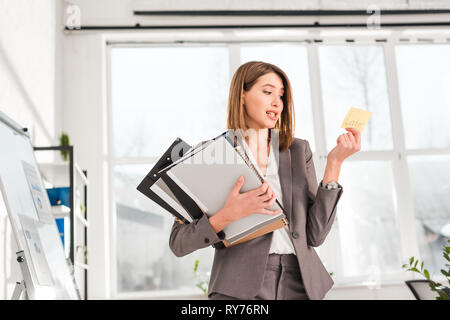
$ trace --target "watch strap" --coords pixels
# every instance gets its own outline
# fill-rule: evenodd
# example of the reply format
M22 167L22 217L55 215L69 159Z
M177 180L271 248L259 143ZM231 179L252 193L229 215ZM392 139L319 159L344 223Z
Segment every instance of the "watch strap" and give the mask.
M335 181L331 181L330 183L326 184L325 184L322 179L322 187L323 187L329 190L334 190L338 188L339 186L337 182Z

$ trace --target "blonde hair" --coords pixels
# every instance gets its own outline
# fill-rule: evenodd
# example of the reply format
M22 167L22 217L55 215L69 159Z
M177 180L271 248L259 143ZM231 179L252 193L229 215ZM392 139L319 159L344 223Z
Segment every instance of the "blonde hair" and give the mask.
M272 72L278 75L282 80L284 88L284 94L282 98L283 102L283 110L279 119L274 128L279 130L279 150L283 151L289 148L293 141L293 135L295 123L294 116L294 110L291 86L288 78L284 72L278 67L272 64L260 61L250 61L240 66L236 71L233 76L230 86L228 101L227 120L227 129L241 129L245 130L249 129L246 124L245 119L245 108L242 99L242 94L244 90L249 91L260 77L264 75Z

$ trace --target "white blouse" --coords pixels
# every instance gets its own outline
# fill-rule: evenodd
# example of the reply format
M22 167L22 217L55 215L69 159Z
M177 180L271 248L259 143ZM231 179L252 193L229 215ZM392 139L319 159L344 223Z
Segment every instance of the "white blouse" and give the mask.
M273 236L270 249L269 254L273 253L278 254L296 254L295 250L289 235L289 230L287 226L273 231ZM279 178L278 169L278 165L276 161L275 156L272 151L272 145L269 143L270 147L269 156L266 174L265 178L272 190L275 194L277 199L283 207L282 197L281 186ZM257 164L257 163L245 141L244 142L246 151L253 163ZM262 176L262 171L258 170L261 174Z

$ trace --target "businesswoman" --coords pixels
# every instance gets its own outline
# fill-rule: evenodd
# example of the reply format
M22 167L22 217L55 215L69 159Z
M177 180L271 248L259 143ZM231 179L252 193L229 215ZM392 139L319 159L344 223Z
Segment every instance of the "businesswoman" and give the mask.
M344 188L337 182L343 160L361 149L361 137L358 131L349 129L337 138L337 145L329 152L323 178L318 185L309 141L293 137L294 127L294 111L291 86L287 76L279 67L268 63L253 61L241 65L233 76L229 91L227 129L241 129L251 132L245 139L248 148L265 178L265 182L259 188L244 193L239 191L245 182L241 177L230 192L224 208L208 219L207 215L186 225L174 221L169 242L170 248L176 256L183 256L201 248L211 245L216 247L208 292L209 299L322 299L334 283L314 249L323 243L332 226L336 213L337 205ZM231 222L254 213L275 214L281 212L269 210L276 198L283 205L288 221L287 226L246 242L229 247L220 246L223 235L222 230ZM269 156L274 145L271 141L273 129L278 129L279 164Z

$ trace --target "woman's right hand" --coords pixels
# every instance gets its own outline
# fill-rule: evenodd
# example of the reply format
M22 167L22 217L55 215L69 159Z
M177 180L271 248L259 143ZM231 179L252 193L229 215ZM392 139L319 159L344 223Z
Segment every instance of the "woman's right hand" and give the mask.
M240 190L244 183L244 177L241 176L236 183L230 192L223 208L209 219L209 221L214 231L217 233L225 228L230 223L241 218L248 216L255 213L274 215L281 213L282 209L274 210L266 209L271 207L276 200L275 194L271 189L266 181L258 188L244 193L240 193Z
M222 210L224 217L229 221L234 221L252 214L257 213L273 215L281 213L282 209L274 210L267 209L276 201L276 196L266 181L258 188L242 193L240 191L244 183L244 178L242 175L238 180L229 194L224 207Z

